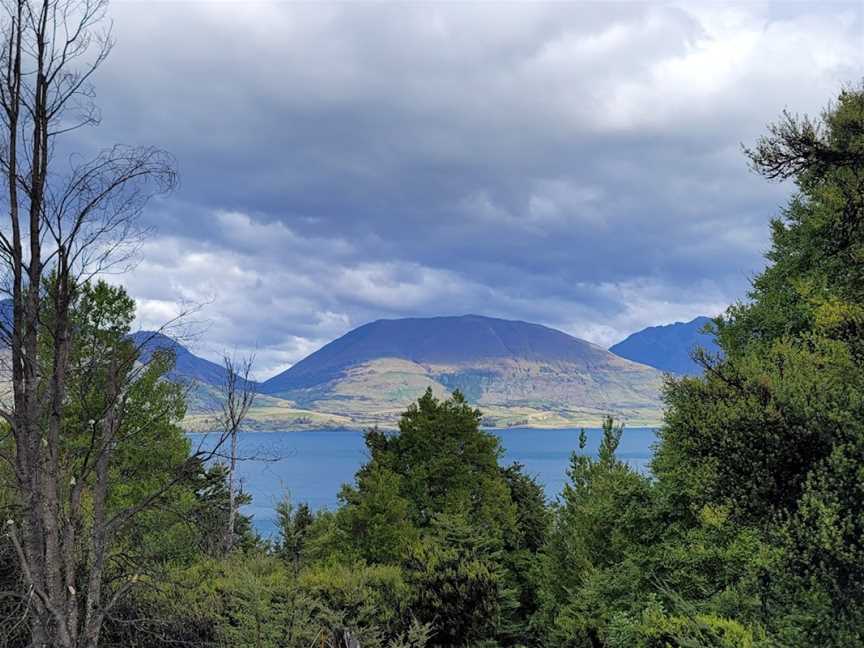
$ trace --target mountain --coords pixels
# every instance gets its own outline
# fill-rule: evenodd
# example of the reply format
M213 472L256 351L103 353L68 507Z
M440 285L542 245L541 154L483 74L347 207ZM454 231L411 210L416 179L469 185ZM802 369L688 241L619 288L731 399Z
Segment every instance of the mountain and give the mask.
M458 389L483 410L489 425L567 426L597 424L606 413L637 423L655 422L659 419L661 374L653 368L625 360L595 345L542 325L470 315L455 317L412 318L376 321L355 329L260 385L260 392L290 401L301 409L349 417L358 424L394 423L405 407L430 386L439 397Z
M139 361L146 363L158 349L165 349L175 353L175 367L167 376L170 380L188 385L187 400L188 414L183 424L186 429L197 431L208 431L218 426L218 415L223 397L220 388L225 383L226 371L223 366L195 355L179 342L161 333L150 331L139 331L129 336L140 349ZM325 414L299 409L286 400L258 394L243 427L250 429L269 430L288 427L339 428L349 427L353 424L349 418L333 414ZM250 381L250 387L257 389L257 384Z
M608 354L602 348L553 329L536 324L470 315L455 317L406 318L393 320L380 320L358 327L303 359L284 372L264 382L261 390L270 393L313 386L340 377L347 368L382 358L397 358L416 363L436 365L462 364L488 360L519 359L542 362L596 362L605 360Z
M140 349L140 361L146 364L157 350L165 350L175 352L175 365L168 377L175 380L180 379L213 386L219 386L225 383L226 371L223 366L195 355L184 346L173 339L161 333L150 331L139 331L131 334L130 338Z
M719 348L713 336L702 331L706 324L712 321L710 317L700 316L688 322L677 322L672 324L649 327L629 336L624 340L612 346L609 350L620 357L654 367L665 372L684 375L701 375L701 369L692 359L690 355L694 347L701 347L710 352L718 352Z
M654 368L624 359L598 346L542 325L470 315L455 317L413 318L377 321L357 328L328 344L279 375L254 386L259 392L247 420L248 427L262 430L308 428L363 427L370 425L393 426L404 409L429 387L440 398L458 389L483 411L486 425L548 427L597 426L607 413L634 425L654 425L660 420L662 374ZM222 366L198 356L176 340L158 332L138 331L130 337L141 349L141 360L147 362L158 348L173 351L177 363L168 378L191 386L188 396L189 415L183 424L190 430L213 429L226 372Z
M632 425L654 425L660 421L662 373L657 369L621 356L643 336L679 326L691 327L708 320L700 317L688 324L646 329L613 348L618 355L591 343L538 324L468 315L456 317L411 318L375 321L348 332L275 377L254 386L259 391L247 421L248 427L263 430L276 429L393 426L405 408L429 387L440 398L458 389L484 412L484 423L491 426L571 427L597 425L608 413ZM187 347L161 333L140 330L130 337L141 349L141 359L146 363L157 349L173 350L177 363L168 378L192 386L188 396L189 415L183 425L192 430L212 429L219 406L219 387L224 383L225 369L220 365L195 355ZM661 359L684 353L691 343L664 339L663 343L647 341L648 348L658 352ZM646 360L670 370L648 353Z

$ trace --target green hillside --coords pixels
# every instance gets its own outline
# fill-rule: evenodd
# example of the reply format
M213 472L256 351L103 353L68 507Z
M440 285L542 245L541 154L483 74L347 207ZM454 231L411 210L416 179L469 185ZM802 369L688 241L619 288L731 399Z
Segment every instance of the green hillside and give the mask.
M297 363L287 371L261 383L259 398L249 417L254 428L394 426L400 413L429 387L439 397L458 390L485 412L484 424L493 427L525 426L542 427L599 426L604 415L611 414L633 425L655 425L660 419L661 372L619 357L595 345L542 325L473 316L382 320L357 328ZM204 412L193 410L189 425L202 426L207 419Z

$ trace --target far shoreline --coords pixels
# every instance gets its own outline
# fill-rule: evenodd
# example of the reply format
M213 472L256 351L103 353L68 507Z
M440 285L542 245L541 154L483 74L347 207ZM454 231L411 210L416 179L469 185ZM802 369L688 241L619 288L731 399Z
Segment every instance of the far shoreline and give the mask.
M289 425L277 427L267 426L251 426L244 428L243 432L269 433L334 432L362 432L375 428L388 432L396 432L400 429L395 425L371 423L367 424L343 425ZM491 432L520 430L529 431L576 430L583 428L592 430L602 428L602 420L564 425L523 425L501 426L480 426L483 430ZM637 420L635 421L622 421L626 429L642 429L659 430L663 425L662 421L654 420L645 421ZM220 431L216 428L198 429L182 426L185 435L204 435L215 434Z

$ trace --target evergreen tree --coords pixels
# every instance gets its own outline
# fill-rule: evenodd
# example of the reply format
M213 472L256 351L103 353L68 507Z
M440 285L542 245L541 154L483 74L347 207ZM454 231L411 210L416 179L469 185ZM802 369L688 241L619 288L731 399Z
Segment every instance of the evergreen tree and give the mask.
M515 465L503 470L498 464L502 451L498 438L480 428L481 413L470 406L459 392L440 402L429 390L401 416L398 434L371 429L365 436L371 460L358 471L355 485L344 487L341 496L344 504L337 514L338 539L332 555L402 566L415 595L410 611L419 621L433 624L436 645L467 645L482 639L496 639L506 644L519 642L526 633L529 613L535 606L536 578L528 556L544 542L547 521L541 488Z
M671 382L667 389L668 410L654 467L660 489L675 496L678 512L694 514L707 507L728 511L729 521L740 528L754 530L772 560L758 568L759 619L782 645L859 645L864 639L864 500L860 499L862 449L864 445L864 263L864 88L843 91L818 121L786 114L748 154L755 170L770 179L793 179L798 190L781 216L773 222L769 267L755 279L749 302L735 304L716 324L724 358L702 358L706 377Z

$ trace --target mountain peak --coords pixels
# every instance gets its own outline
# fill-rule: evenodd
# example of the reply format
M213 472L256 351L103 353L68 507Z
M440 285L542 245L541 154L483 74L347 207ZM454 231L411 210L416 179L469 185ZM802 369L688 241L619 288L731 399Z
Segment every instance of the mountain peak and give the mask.
M702 368L692 360L691 354L695 347L701 347L710 352L717 352L719 348L713 336L703 332L703 327L714 320L706 316L699 316L687 322L676 322L664 325L651 326L632 334L608 349L613 353L623 358L648 365L666 372L684 375L701 375Z
M263 383L262 388L267 393L306 388L336 379L351 367L379 358L395 358L421 364L462 364L488 360L517 359L533 361L583 361L607 353L595 345L542 325L471 314L455 316L417 317L397 319L381 319L362 325L328 344L282 373Z
M223 366L195 355L187 348L176 340L158 331L141 330L130 334L130 338L140 349L140 360L146 363L157 350L165 350L175 353L175 365L173 370L169 373L169 377L175 380L193 381L210 385L218 386L225 383L226 371Z

